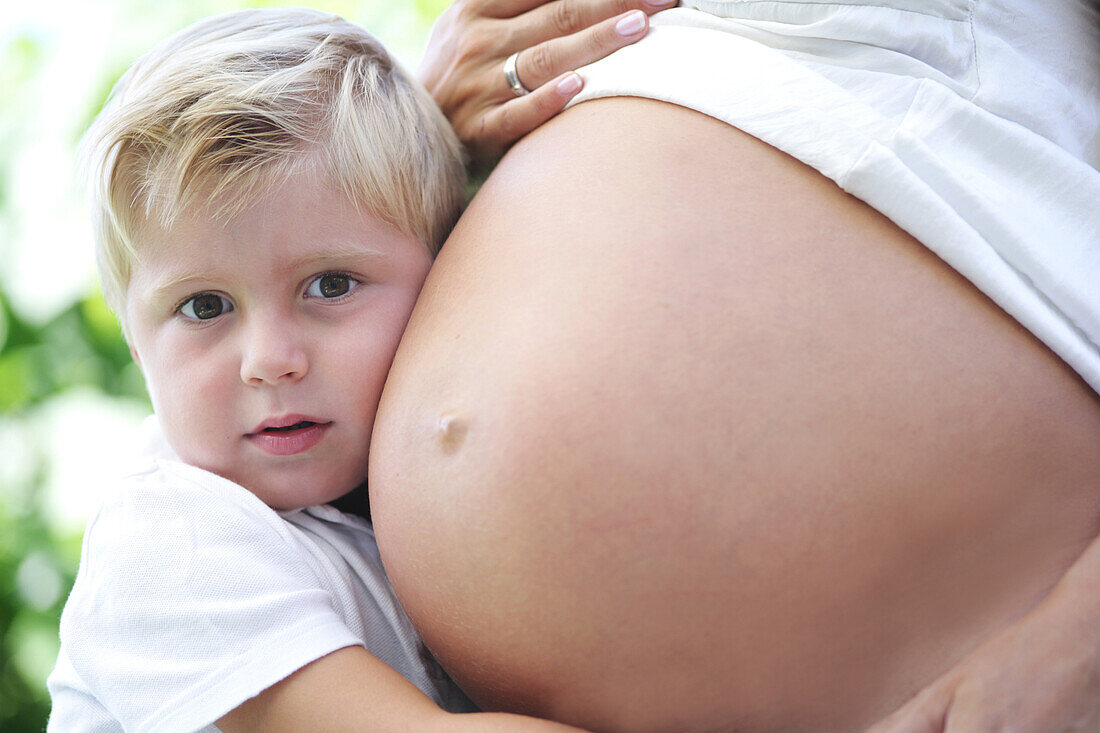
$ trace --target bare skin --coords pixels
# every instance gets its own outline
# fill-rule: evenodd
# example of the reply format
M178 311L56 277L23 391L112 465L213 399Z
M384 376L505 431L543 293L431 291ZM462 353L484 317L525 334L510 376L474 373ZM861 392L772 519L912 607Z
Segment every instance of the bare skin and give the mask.
M970 284L896 226L812 170L757 140L695 112L649 100L613 99L580 104L523 139L503 160L460 222L431 272L390 374L372 441L370 480L373 517L390 578L426 642L463 687L486 708L525 712L596 730L856 730L885 716L1046 595L1100 529L1100 401L1061 361Z

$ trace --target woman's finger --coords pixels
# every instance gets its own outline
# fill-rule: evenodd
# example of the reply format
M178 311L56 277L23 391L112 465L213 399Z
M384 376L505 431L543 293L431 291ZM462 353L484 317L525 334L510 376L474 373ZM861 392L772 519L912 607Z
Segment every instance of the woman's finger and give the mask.
M505 148L561 111L564 107L582 88L583 82L578 74L570 71L546 84L542 85L530 94L510 101L496 108L487 114L485 119L484 136L502 143L501 147Z
M604 57L617 49L635 42L645 35L648 29L648 17L640 10L632 10L621 15L611 18L568 36L543 42L522 51L518 56L516 69L520 81L528 89L535 89L566 71L573 70Z
M642 10L648 13L673 7L677 0L556 0L463 0L477 8L471 8L490 18L515 18L525 13L535 13L535 18L526 19L531 28L542 31L542 36L531 43L545 41L556 35L568 35L600 21L630 10Z

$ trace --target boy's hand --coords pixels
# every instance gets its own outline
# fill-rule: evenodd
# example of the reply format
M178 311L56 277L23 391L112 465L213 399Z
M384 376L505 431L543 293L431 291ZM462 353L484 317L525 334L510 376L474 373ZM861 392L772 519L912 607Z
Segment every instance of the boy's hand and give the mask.
M648 29L648 14L676 5L679 0L458 0L435 21L418 75L448 118L477 166L491 166L512 143L560 111L581 88L581 80L573 71L643 37ZM517 97L505 79L504 61L517 51L516 72L520 83L532 93Z

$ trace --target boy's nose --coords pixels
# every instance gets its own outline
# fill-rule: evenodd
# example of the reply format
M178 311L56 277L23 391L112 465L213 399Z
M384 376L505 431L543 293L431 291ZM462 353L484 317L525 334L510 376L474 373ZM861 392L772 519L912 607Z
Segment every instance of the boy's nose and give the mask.
M249 385L274 384L297 381L306 375L308 368L308 359L303 345L290 328L281 327L275 324L253 324L242 356L241 373L242 381Z

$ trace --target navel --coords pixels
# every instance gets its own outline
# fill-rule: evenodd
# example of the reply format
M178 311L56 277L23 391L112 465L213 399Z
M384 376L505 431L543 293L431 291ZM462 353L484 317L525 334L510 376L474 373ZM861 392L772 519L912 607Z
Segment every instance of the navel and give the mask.
M440 418L437 424L437 431L441 448L445 454L454 453L464 441L468 427L465 421L452 413L444 413Z

